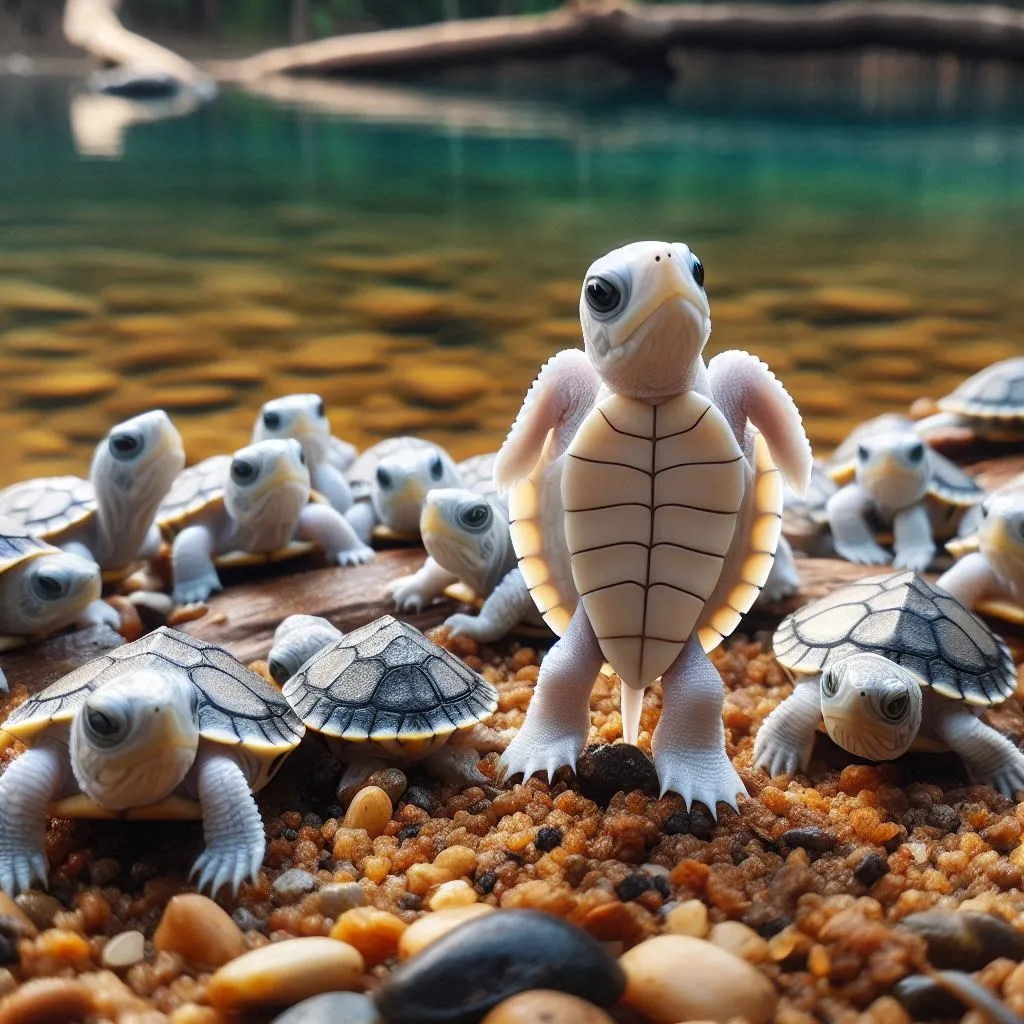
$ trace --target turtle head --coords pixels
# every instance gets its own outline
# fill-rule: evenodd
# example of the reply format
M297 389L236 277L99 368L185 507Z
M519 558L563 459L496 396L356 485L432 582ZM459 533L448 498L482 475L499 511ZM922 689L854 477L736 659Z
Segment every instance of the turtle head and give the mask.
M820 683L822 717L829 736L843 749L858 756L877 761L892 760L905 753L917 735L922 721L923 699L920 683L914 675L878 654L859 653L838 660L822 672Z
M232 457L224 492L226 506L235 523L253 530L266 539L264 548L282 547L291 540L302 510L310 500L310 477L301 443L294 439L277 439L257 442L236 451Z
M448 488L457 486L460 482L457 468L448 453L432 446L398 454L382 459L377 468L372 493L374 507L381 522L395 532L411 534L418 532L423 502L428 492L435 488Z
M495 574L503 569L509 540L508 522L485 497L468 490L455 488L433 489L427 494L420 521L420 531L426 551L438 564L478 591L492 581Z
M81 791L98 805L116 811L145 806L163 800L178 787L194 763L199 741L198 710L200 693L186 677L152 668L126 673L97 686L77 712L71 729L70 750L72 770Z
M982 505L982 520L978 530L978 541L980 550L990 565L1001 578L1010 582L1016 592L1024 592L1024 491L1008 491L991 494Z
M919 501L927 491L931 474L927 445L911 430L903 431L888 431L864 438L857 447L855 472L858 485L883 509L900 509Z
M19 594L6 602L6 608L13 620L9 628L12 632L25 634L48 633L59 630L73 622L86 607L101 597L101 574L99 566L93 561L71 553L56 550L25 562L19 582Z
M604 382L618 393L642 400L655 400L680 393L693 387L701 363L700 356L711 331L710 307L704 288L704 266L684 243L635 242L604 255L591 266L584 281L580 303L580 315L586 351Z
M268 655L268 668L273 679L281 686L297 673L303 664L325 647L343 638L344 634L325 618L306 614L294 614L285 618L275 629L273 645Z
M330 426L324 402L320 395L310 393L291 395L267 401L262 407L253 430L253 441L294 438L300 442L309 464L314 467L324 460L330 437Z
M98 497L104 497L119 504L130 502L133 509L152 504L154 508L164 496L185 463L185 454L181 436L164 410L153 410L125 421L115 426L97 447L93 459L90 477Z

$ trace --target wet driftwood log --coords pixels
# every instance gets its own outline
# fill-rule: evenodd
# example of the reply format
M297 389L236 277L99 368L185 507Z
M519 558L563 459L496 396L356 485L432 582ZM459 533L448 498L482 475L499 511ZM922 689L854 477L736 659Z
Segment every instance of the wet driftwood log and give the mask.
M355 34L273 49L240 61L219 63L214 72L219 78L250 79L275 74L360 74L389 73L509 59L533 59L597 53L635 66L662 61L670 50L686 45L776 51L820 50L880 46L1019 59L1024 58L1024 11L997 6L840 0L834 3L788 6L751 3L640 5L621 0L581 1L546 14L448 22L412 28Z

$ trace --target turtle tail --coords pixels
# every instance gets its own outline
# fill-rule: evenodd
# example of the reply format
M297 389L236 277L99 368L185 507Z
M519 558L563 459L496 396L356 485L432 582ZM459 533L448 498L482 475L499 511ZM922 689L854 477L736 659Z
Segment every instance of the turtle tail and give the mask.
M620 681L620 701L623 739L627 744L636 745L639 734L640 722L643 704L644 689L635 689Z

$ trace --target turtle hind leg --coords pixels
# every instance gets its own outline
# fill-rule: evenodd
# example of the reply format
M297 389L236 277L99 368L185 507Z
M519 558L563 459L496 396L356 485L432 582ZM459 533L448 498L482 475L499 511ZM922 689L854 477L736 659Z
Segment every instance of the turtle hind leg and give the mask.
M67 772L67 747L39 745L12 761L0 779L0 889L13 896L30 888L34 880L39 880L45 888L47 877L47 865L44 851L47 807L61 789Z
M193 866L191 875L197 876L197 887L214 894L226 884L235 894L245 880L257 878L264 857L266 842L262 820L250 787L249 781L238 761L230 754L201 752L195 769L198 773L198 795L202 810L206 847Z
M775 603L799 592L802 582L794 557L792 548L785 537L780 536L771 571L757 599L759 605Z
M528 778L536 772L544 771L550 780L563 765L574 767L587 738L590 725L590 693L605 660L582 602L578 606L563 637L553 646L542 663L537 683L524 723L502 757L500 772L503 779L521 773Z
M815 682L797 683L791 696L774 709L761 725L756 738L754 752L754 764L764 769L773 777L806 769L810 761L815 735L822 718L819 685Z
M982 721L964 704L951 701L934 701L934 716L933 727L940 738L961 758L971 778L978 783L990 786L1011 799L1024 790L1024 754L1010 741Z
M877 543L868 519L873 504L869 496L856 484L848 484L827 500L826 510L835 550L838 555L855 564L889 564L892 559L889 553Z
M746 795L746 790L726 752L723 720L724 687L721 677L708 658L695 633L662 678L663 708L661 719L652 736L652 751L663 795L670 790L680 794L688 807L698 800L706 805L713 817L717 817L717 803L722 802L737 810L737 795Z
M214 541L212 533L205 526L195 525L186 528L174 538L171 553L171 562L173 582L172 598L176 604L190 604L206 601L212 594L221 590L222 585L212 560Z
M901 510L894 516L894 569L908 569L915 572L925 572L937 552L927 508L922 504L918 504Z
M514 567L501 581L484 603L476 617L458 612L444 621L453 636L461 635L470 637L481 643L492 643L502 638L520 622L526 619L535 606L519 569Z

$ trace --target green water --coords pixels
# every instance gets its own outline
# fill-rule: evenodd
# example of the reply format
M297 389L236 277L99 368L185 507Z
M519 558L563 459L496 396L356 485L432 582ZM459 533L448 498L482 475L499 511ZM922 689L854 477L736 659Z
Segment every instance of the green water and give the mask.
M564 83L525 73L510 81L438 87L285 83L287 94L267 97L226 90L215 103L184 116L115 129L131 108L82 98L79 84L63 79L0 77L0 427L7 437L0 484L35 473L83 471L94 439L123 415L159 403L175 415L193 459L242 444L261 401L288 390L319 390L329 402L336 431L362 444L400 430L424 432L464 455L499 444L536 369L549 353L576 342L575 297L588 262L613 246L640 237L682 238L705 262L714 323L711 349L746 347L769 360L799 400L814 442L827 448L863 416L942 392L990 360L1023 352L1020 269L1024 262L1024 113L1020 73L1002 67L870 56L779 61L691 56L686 77L670 87L638 91L601 72Z

